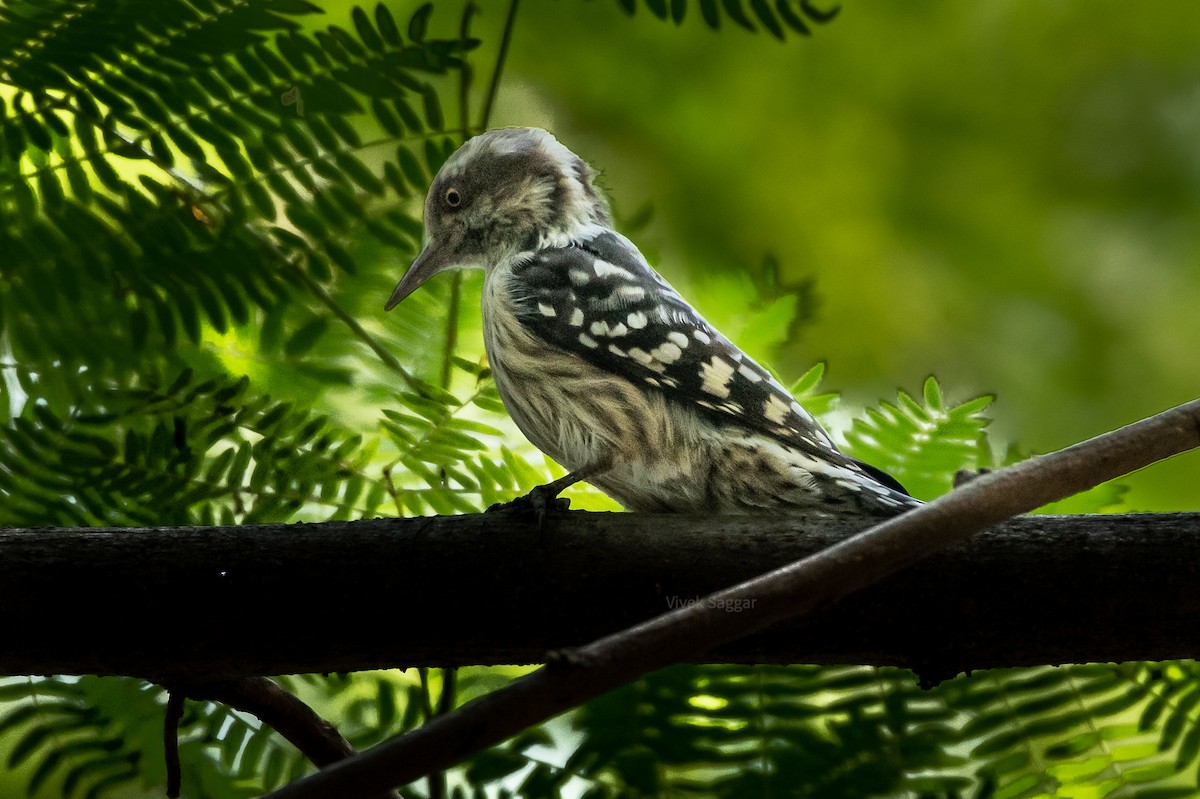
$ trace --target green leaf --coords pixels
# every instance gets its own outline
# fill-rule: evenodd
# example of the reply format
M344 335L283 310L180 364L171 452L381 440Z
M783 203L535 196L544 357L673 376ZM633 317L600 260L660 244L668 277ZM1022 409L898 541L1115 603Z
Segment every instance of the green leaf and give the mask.
M444 127L444 120L440 104L436 93L432 87L426 86L422 94L426 119L430 128L434 130L442 130Z
M419 162L416 157L407 147L402 146L397 149L397 155L400 168L404 176L409 183L414 186L425 186L427 181L423 170Z
M383 182L377 177L359 160L347 152L340 152L335 159L338 166L358 187L371 194L382 195L385 189Z
M383 2L376 5L375 16L376 25L383 39L392 47L402 47L402 42L400 33L394 18L388 8Z
M737 24L750 31L755 31L754 25L746 15L741 0L722 0L722 4L727 15Z
M311 350L328 329L328 321L324 319L314 319L297 330L287 341L284 346L284 354L289 358L297 358L301 357Z
M352 11L352 19L360 39L368 48L380 52L384 51L384 42L380 35L371 24L367 14L361 7L355 6Z
M773 11L767 0L750 0L752 10L766 29L776 38L782 41L784 38L784 32L782 26Z
M426 35L429 19L433 10L433 4L427 2L418 8L410 19L408 33L410 39L417 43L423 43Z

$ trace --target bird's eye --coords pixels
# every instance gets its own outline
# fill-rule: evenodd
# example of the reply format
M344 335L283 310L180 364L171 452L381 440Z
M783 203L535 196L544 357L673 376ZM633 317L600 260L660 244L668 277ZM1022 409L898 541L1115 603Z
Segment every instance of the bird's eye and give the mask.
M450 188L446 190L444 197L447 205L453 208L459 207L462 201L461 193L455 188Z

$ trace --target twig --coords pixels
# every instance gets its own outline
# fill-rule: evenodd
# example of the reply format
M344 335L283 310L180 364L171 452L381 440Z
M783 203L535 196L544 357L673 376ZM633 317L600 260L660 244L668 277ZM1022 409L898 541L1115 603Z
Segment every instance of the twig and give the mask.
M499 51L495 68L492 75L481 116L479 130L486 130L489 124L493 105L498 91L499 85L512 36L519 4L519 0L511 0L503 32Z
M444 390L450 386L455 352L457 347L459 310L461 305L461 286L464 273L460 270L455 270L451 276L450 294L447 306L447 314L445 334L443 343L444 355L440 379L440 385Z
M457 685L457 670L454 668L445 668L443 671L443 684L436 710L436 714L443 715L453 710L455 702Z
M173 685L170 689L170 701L174 702L178 696L181 709L184 696L218 702L252 715L273 729L294 746L311 762L318 767L327 766L354 755L356 751L334 726L315 712L305 703L272 680L264 677L248 677L234 679ZM383 788L369 794L390 799L401 799L398 792Z
M472 135L469 112L469 99L470 89L473 77L473 69L469 61L464 58L459 74L459 89L458 93L459 115L462 142L464 142ZM463 11L459 34L461 42L465 43L469 37L471 19L479 11L474 2L468 2Z
M179 752L178 727L183 715L185 699L183 692L169 689L167 703L164 715L163 739L166 774L166 794L169 799L177 799L180 795L182 778Z
M425 391L420 384L392 353L381 344L318 283L297 265L285 258L282 262L285 267L305 288L349 328L354 335L371 349L389 369L397 374L411 390L424 395Z
M418 676L420 683L420 696L422 716L427 724L435 715L431 700L431 687L428 668L422 667L417 669ZM429 799L443 799L446 791L446 784L444 772L436 771L427 775L427 779Z
M982 476L938 500L887 521L812 556L710 596L708 601L698 602L575 649L554 653L545 667L412 732L386 741L369 751L274 792L269 799L314 799L331 796L351 798L414 780L436 769L443 769L472 754L640 676L788 618L822 610L853 593L991 525L1200 445L1200 404L1198 400L1092 440ZM753 615L726 613L717 603L754 602Z

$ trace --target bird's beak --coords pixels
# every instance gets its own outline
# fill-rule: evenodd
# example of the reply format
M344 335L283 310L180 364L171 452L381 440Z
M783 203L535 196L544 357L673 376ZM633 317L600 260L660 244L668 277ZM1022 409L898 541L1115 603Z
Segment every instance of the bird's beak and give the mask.
M385 306L388 312L439 271L456 264L454 247L431 238L399 282Z

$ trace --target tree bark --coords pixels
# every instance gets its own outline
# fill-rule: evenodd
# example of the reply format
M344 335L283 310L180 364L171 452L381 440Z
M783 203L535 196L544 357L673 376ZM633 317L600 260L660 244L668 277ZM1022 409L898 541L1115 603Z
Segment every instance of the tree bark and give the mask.
M886 520L810 556L719 591L695 605L671 611L578 647L554 652L547 665L426 724L271 793L272 799L322 799L329 796L357 796L412 780L455 763L522 730L658 668L692 658L799 617L815 619L845 599L1012 518L1200 444L1200 404L1198 400L1068 448L986 474L928 504ZM755 611L745 618L726 612L733 605Z
M136 675L163 681L394 667L543 662L548 651L575 647L811 554L868 525L841 521L816 523L787 518L578 513L552 515L540 533L523 517L507 514L297 525L152 529L0 530L0 674L82 673ZM704 655L703 661L890 664L911 667L928 681L983 667L1200 656L1200 590L1200 513L1017 518L918 564L808 620L787 622ZM728 608L750 620L755 607Z

